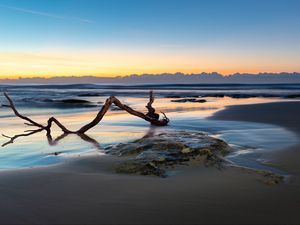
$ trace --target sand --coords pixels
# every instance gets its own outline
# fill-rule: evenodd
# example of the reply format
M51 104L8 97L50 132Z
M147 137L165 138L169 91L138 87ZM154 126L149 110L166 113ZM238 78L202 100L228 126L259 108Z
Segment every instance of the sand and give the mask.
M292 131L300 137L300 102L281 102L279 103L271 103L257 104L237 106L230 106L225 109L214 114L210 119L227 120L234 120L256 122L266 123L273 124L280 126ZM300 168L299 164L300 158L300 145L296 145L282 151L269 153L266 157L271 158L274 164L279 167L291 173L300 175Z
M177 175L169 178L162 178L115 174L112 170L113 158L100 156L86 157L58 165L49 167L0 172L0 224L7 224L149 224L214 224L218 223L231 224L287 224L300 224L300 184L299 180L300 164L300 148L296 146L289 149L269 154L276 166L285 170L292 175L286 183L269 187L260 181L261 176L251 173L242 172L238 169L232 168L221 170L199 166L183 167L179 169ZM295 102L238 106L230 107L213 115L213 119L223 119L253 121L277 124L300 134L299 129L299 118L300 104Z

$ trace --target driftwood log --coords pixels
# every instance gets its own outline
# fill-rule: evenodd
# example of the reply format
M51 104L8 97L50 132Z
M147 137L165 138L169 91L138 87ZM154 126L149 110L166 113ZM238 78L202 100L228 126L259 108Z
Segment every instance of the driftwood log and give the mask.
M42 131L46 131L49 143L54 144L56 141L53 142L51 135L51 128L53 123L57 125L62 131L64 136L68 134L78 134L81 138L85 139L88 137L84 134L99 123L107 112L112 104L113 104L121 109L126 111L130 114L141 118L147 121L154 126L164 126L168 125L169 121L166 115L162 111L163 118L159 120L159 114L155 113L155 108L152 107L154 100L153 92L150 90L149 101L146 107L148 111L146 114L135 110L128 106L121 103L116 97L112 96L108 98L96 116L93 120L76 131L71 131L57 119L54 117L49 118L46 125L41 124L19 113L15 106L13 101L6 92L4 95L8 101L10 105L3 105L1 106L11 108L15 115L16 116L26 121L24 124L32 127L36 127L36 129L26 130L23 134L19 134L12 137L2 134L2 136L11 139L1 146L5 146L14 142L14 140L20 137L28 136Z

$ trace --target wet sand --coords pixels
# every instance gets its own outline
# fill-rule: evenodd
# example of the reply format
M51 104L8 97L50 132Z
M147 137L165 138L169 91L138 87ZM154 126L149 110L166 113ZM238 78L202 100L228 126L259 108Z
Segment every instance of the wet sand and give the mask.
M293 102L267 103L261 104L257 104L237 106L230 106L225 109L214 114L210 119L225 120L234 120L256 122L274 124L285 128L292 131L300 137L300 102ZM271 152L266 155L274 165L282 169L294 174L300 175L300 145L296 145L282 151Z
M285 102L267 103L261 104L241 105L229 106L224 110L218 112L214 114L211 118L221 120L234 120L256 122L266 123L278 125L284 127L293 131L300 135L300 121L299 117L300 113L300 101L294 101L292 102Z
M182 166L176 176L164 178L137 176L115 174L111 168L114 162L114 158L101 156L81 158L62 164L49 167L0 172L0 224L148 224L281 224L300 224L300 218L299 212L300 202L299 162L300 150L297 145L289 149L268 154L276 166L287 171L291 176L287 183L273 186L268 186L261 182L261 177L256 174L243 172L239 169L231 168L220 170L210 167L194 166L188 167ZM213 119L240 120L270 123L280 125L292 130L300 135L299 129L300 117L299 119L300 103L272 103L229 107L213 116Z

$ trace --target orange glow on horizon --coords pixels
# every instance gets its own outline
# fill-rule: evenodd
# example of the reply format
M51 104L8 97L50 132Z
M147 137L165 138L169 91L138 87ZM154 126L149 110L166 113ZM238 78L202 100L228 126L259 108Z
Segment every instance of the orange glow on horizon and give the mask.
M186 75L205 73L211 73L215 72L220 74L224 76L226 76L237 73L245 74L250 73L248 74L269 73L281 73L283 72L292 73L300 71L292 70L253 70L250 69L246 71L230 70L229 72L223 71L225 72L212 70L210 71L201 71L197 70L193 71L177 70L167 70L169 71L164 70L160 72L155 71L151 72L147 71L138 73L139 72L134 72L124 73L120 72L116 73L99 73L89 74L91 73L85 74L78 74L74 73L62 74L57 73L53 74L41 75L41 73L37 73L37 72L29 74L25 74L19 75L21 74L4 75L0 74L0 79L5 79L14 80L26 78L45 78L45 79L57 77L85 77L90 76L102 78L110 78L123 77L132 75L136 75L140 76L144 74L148 74L159 75L165 73L174 74L180 72L178 73L188 74ZM32 75L35 74L37 75Z
M180 52L138 51L127 50L102 49L90 51L47 51L36 53L28 53L12 52L0 53L0 78L4 79L8 78L12 79L16 79L20 77L25 78L39 77L46 78L60 76L88 76L109 77L124 76L132 74L143 74L147 73L151 74L172 73L180 72L188 74L206 72L208 73L215 72L225 75L236 73L250 73L271 72L275 73L284 72L296 72L300 71L300 67L298 63L287 59L272 55L262 58L259 61L257 54L250 54L239 56L234 55L227 52L216 53L208 50L194 53Z

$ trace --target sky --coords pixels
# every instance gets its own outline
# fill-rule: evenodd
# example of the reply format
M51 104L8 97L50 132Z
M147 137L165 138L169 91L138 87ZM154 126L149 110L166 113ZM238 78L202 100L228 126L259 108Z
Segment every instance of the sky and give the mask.
M275 72L300 72L300 0L294 0L117 0L0 0L0 78L67 76L93 75L98 76L115 76L133 74L175 72L193 73L208 72L218 72L223 74L240 73Z

